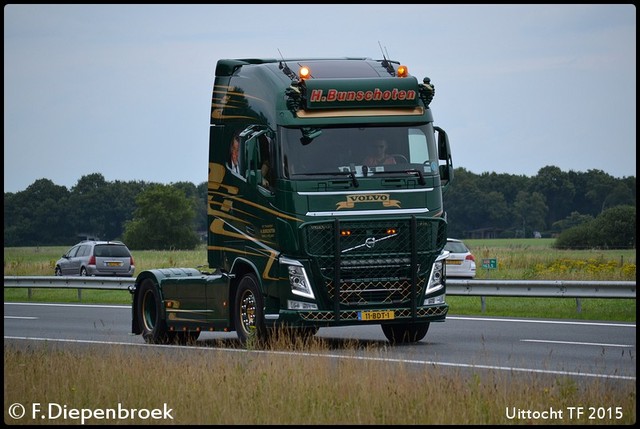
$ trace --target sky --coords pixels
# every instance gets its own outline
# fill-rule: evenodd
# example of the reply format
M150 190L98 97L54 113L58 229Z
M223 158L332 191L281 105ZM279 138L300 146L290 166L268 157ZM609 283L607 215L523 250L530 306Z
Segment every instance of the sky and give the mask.
M41 178L71 189L84 176L100 172L107 181L142 181L167 184L187 181L197 185L207 180L209 124L212 90L216 61L225 58L368 57L381 60L383 49L388 58L403 63L419 81L428 76L436 89L431 107L436 125L448 131L454 166L478 174L494 172L534 177L543 166L558 166L563 172L600 170L617 178L636 176L636 7L632 4L393 5L315 4L297 5L267 4L45 5L10 4L4 6L4 192L20 192Z

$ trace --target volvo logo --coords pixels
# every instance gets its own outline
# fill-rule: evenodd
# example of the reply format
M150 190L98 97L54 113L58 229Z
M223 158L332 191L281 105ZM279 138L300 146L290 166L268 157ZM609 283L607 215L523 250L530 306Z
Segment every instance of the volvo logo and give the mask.
M342 253L349 252L349 251L363 247L368 247L366 248L370 249L374 248L375 244L378 242L392 238L396 237L399 234L395 233L381 238L379 239L374 238L376 237L368 237L363 244L358 245L353 247L342 250Z

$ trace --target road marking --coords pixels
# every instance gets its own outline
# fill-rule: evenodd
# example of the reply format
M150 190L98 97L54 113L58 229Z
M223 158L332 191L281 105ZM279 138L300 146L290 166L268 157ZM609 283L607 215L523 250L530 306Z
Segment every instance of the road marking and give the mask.
M579 342L561 341L543 340L527 339L523 339L519 341L528 342L549 343L558 344L581 345L595 346L616 347L622 347L626 348L631 347L635 347L635 345L618 344L596 343Z
M558 324L567 325L577 325L600 326L630 327L636 329L636 324L620 323L594 322L584 321L553 320L535 319L519 319L497 318L487 318L468 316L470 317L462 316L450 316L446 315L446 320L473 320L484 321L507 322L530 323Z

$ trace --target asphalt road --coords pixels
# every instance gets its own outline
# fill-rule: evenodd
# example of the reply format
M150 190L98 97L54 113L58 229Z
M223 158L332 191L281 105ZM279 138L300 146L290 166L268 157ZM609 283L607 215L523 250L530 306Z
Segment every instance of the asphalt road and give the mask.
M424 365L448 368L511 372L509 373L562 375L587 379L601 378L606 379L636 381L636 325L631 323L600 322L506 318L460 317L449 315L444 323L432 323L427 336L418 344L390 346L378 325L331 328L321 328L317 335L325 339L331 346L326 353L328 357L388 360L400 361L417 366ZM74 344L124 344L139 347L161 347L144 344L142 337L130 334L131 322L131 306L33 303L4 303L4 344L56 344L64 347ZM202 333L196 345L186 346L195 350L228 348L237 350L238 345L235 333ZM353 343L361 346L354 357Z

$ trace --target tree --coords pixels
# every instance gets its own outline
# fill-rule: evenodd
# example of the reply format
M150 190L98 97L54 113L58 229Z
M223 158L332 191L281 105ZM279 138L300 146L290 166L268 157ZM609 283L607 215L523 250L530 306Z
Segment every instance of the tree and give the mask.
M636 242L636 208L633 206L617 206L604 210L594 221L594 228L599 247L608 248L635 248Z
M98 239L111 240L117 238L108 236L106 231L109 219L108 212L113 203L113 198L107 191L107 183L104 177L101 173L93 173L81 177L71 191L70 203L71 207L70 217L75 227L75 232L77 236L88 237L93 237Z
M574 211L567 218L554 222L551 228L552 232L561 232L568 229L590 222L594 219L592 215L583 215L576 211Z
M533 179L531 191L540 193L544 197L548 213L545 218L545 222L550 225L557 220L564 218L571 213L573 206L573 200L576 192L574 184L571 181L567 173L562 172L559 167L551 166L546 166L538 171L538 174Z
M4 247L21 246L28 246L68 244L73 238L71 222L68 215L68 206L69 192L66 187L55 185L50 179L38 179L24 191L13 193L5 193L4 204Z
M591 221L566 230L561 233L556 240L554 246L558 248L606 248L610 249L623 248L635 248L636 244L636 206L617 206L604 211Z
M190 250L195 248L199 241L197 234L193 229L194 213L191 200L185 195L183 191L171 185L164 185L154 184L140 193L136 199L137 206L133 219L125 224L124 240L131 249L142 250Z
M548 209L543 195L537 192L530 193L522 191L517 195L514 205L514 210L519 220L520 225L522 225L522 237L530 237L533 235L527 233L527 226L530 231L536 230L541 231L545 229L545 217Z

